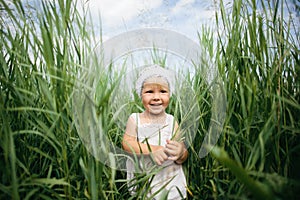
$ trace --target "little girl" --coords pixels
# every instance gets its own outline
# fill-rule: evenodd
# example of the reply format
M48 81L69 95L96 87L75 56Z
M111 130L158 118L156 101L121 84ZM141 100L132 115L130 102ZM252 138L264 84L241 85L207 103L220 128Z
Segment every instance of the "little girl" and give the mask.
M186 198L186 179L182 167L182 163L186 160L188 153L184 144L180 139L178 125L173 116L164 112L168 105L170 97L174 88L173 79L171 72L157 65L154 65L143 69L136 83L136 90L141 98L145 110L141 113L133 113L129 118L126 126L126 130L124 135L122 144L125 151L135 154L143 158L143 162L137 163L145 170L154 161L157 165L163 167L157 173L151 181L150 185L151 189L147 196L151 196L155 199L160 199L161 192L157 191L168 191L168 199L179 199ZM134 178L135 166L132 160L127 160L127 178L129 181Z

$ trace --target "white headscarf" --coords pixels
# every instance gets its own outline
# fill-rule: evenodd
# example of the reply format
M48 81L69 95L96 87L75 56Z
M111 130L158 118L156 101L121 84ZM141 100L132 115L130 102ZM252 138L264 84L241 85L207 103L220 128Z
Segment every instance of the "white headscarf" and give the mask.
M170 96L171 96L174 91L175 79L175 73L172 71L164 68L156 64L148 66L147 66L142 69L139 73L139 76L136 82L136 86L135 87L137 93L141 98L141 93L143 86L144 82L149 78L156 77L161 77L167 80L169 86Z

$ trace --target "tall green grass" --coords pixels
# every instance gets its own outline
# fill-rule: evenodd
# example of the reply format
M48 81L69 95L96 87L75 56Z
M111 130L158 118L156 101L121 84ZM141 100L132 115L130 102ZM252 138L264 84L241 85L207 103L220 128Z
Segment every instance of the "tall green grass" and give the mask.
M78 71L84 67L83 61L98 41L93 30L88 24L88 12L83 16L79 14L71 0L55 1L40 1L40 8L29 7L21 1L8 1L0 0L1 43L0 64L0 166L0 199L124 199L131 198L126 188L126 173L113 170L99 162L87 151L80 139L75 127L71 100ZM255 1L239 1L234 1L231 14L227 16L224 4L220 3L216 18L218 29L218 40L214 38L213 31L207 28L199 33L200 44L205 48L217 66L227 93L227 113L224 128L215 150L207 157L199 159L198 152L209 125L209 114L200 117L198 133L193 144L189 149L189 157L184 167L188 182L189 195L188 199L247 199L260 198L299 199L299 193L300 107L300 87L299 34L291 21L283 20L283 1L274 1L274 5L269 5L270 1L260 1L261 5L259 10ZM97 113L107 120L112 119L108 102L112 88L118 77L113 70L103 71L103 80L97 89L104 95L96 98ZM210 95L201 77L201 67L196 67L196 75L189 79L199 99L199 106L204 113L209 113ZM111 122L105 128L118 146L123 132ZM142 176L139 182L140 189L136 195L143 195L143 188L147 186L148 177ZM256 186L266 187L265 193L255 192Z
M284 199L295 198L297 190L293 187L299 188L299 183L295 183L293 179L299 179L299 174L296 169L299 164L298 156L299 146L299 54L299 34L291 21L285 21L283 17L283 1L275 1L275 5L270 5L263 1L260 1L262 9L258 9L255 1L248 1L244 3L240 1L234 1L231 15L227 17L224 5L220 5L220 14L216 17L219 29L217 47L215 58L220 74L223 78L227 93L227 116L223 134L218 144L223 147L236 162L246 170L247 174L267 185L276 197ZM209 167L217 169L214 173L210 170L212 178L206 181L212 188L216 187L214 195L219 197L245 198L256 194L247 194L248 189L243 181L231 176L237 169L221 165L214 162L206 161L206 171ZM212 37L203 41L209 47L213 46ZM222 159L217 157L218 161L222 163ZM208 38L204 34L201 38Z

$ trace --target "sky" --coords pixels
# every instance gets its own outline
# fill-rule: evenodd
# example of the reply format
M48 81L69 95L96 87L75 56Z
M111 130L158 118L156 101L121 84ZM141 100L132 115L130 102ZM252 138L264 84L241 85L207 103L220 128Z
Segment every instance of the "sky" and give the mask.
M213 0L204 0L200 1L192 0L174 0L176 1L166 0L90 0L84 6L89 6L94 24L99 23L101 17L103 40L108 39L123 32L136 29L147 27L163 28L175 31L185 35L191 39L197 40L197 31L200 30L203 24L213 26L215 19L215 12L216 8ZM227 5L231 4L231 0L224 0L225 4ZM78 7L81 7L79 3Z
M202 26L205 25L215 29L215 14L220 0L139 0L79 0L78 9L80 10L83 4L90 9L94 25L99 28L101 22L101 28L104 41L114 36L127 31L147 27L152 27L169 29L183 34L193 40L197 41L197 31L201 31ZM233 0L223 0L226 9L231 10ZM293 10L292 0L285 1L291 10ZM299 12L298 14L294 13L294 18L298 18L296 21L299 25ZM286 18L290 17L289 12L284 12Z

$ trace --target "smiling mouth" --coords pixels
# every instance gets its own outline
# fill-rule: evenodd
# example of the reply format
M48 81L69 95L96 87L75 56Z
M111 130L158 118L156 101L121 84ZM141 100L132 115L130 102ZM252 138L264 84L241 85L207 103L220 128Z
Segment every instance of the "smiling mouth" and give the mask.
M163 104L149 104L152 106L161 106Z
M162 109L163 108L162 104L150 104L150 106L151 108L156 110L157 109Z

